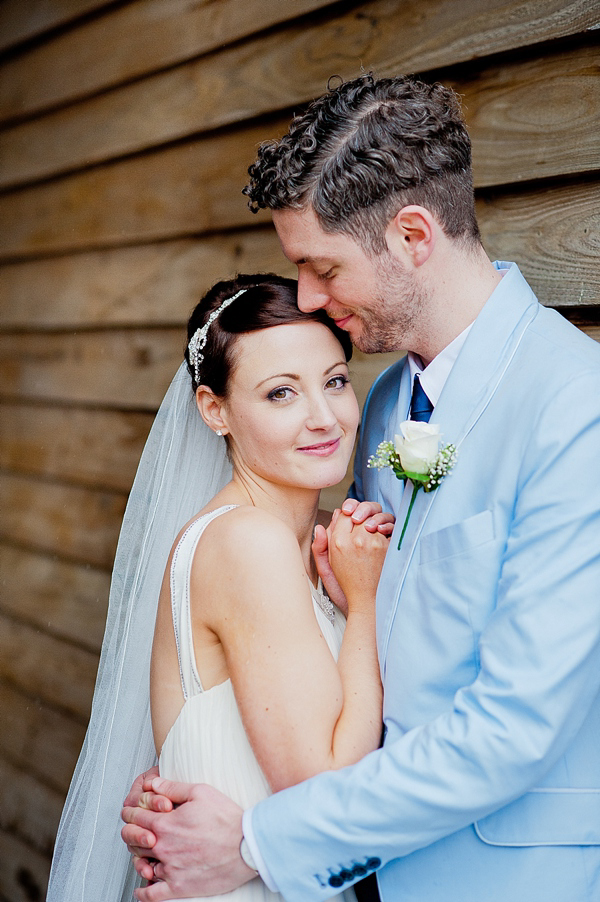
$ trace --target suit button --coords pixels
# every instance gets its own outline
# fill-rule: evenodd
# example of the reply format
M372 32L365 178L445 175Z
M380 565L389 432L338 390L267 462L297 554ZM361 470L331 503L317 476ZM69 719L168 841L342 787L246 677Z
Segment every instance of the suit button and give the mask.
M353 871L345 868L340 871L339 876L345 882L353 880L354 876Z
M353 877L364 877L367 873L367 869L365 865L355 864L352 869Z
M328 881L329 885L335 888L339 888L343 885L345 881L338 875L332 875Z
M367 860L366 864L367 870L375 870L381 866L381 859L377 857L372 857Z

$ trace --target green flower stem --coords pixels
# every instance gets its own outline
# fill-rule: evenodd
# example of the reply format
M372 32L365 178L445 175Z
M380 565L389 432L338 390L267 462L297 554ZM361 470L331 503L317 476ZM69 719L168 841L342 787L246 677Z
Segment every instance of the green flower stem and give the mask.
M413 484L412 494L408 510L397 547L399 551L407 528L408 523L416 498L417 493L419 488L420 488L422 483L418 482Z

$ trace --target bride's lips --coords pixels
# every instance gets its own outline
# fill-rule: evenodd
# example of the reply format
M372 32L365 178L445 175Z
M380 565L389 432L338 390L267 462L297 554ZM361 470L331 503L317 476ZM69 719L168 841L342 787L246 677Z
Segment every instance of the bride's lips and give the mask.
M299 447L299 451L317 456L327 456L337 451L340 445L341 439L337 438L326 442L318 443L312 445Z

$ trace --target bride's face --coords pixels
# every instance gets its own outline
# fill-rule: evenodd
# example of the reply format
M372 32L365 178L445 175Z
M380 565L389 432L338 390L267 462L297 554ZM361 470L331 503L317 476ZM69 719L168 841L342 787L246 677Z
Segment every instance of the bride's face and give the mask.
M236 364L228 388L228 397L222 406L222 417L230 437L234 465L278 484L317 489L336 484L344 477L352 450L359 418L357 401L348 379L348 368L341 345L325 325L309 321L277 326L240 336L235 347Z

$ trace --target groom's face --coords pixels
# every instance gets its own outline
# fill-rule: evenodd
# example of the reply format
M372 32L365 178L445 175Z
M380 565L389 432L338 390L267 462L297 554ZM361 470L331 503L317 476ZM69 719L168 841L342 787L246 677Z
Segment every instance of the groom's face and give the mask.
M368 255L353 237L340 233L327 233L321 227L312 209L302 210L273 210L273 219L285 256L298 267L298 304L305 313L321 308L343 329L348 332L355 346L365 353L375 353L413 348L415 333L419 328L423 306L420 286L414 274L404 264L388 252L378 256Z

